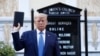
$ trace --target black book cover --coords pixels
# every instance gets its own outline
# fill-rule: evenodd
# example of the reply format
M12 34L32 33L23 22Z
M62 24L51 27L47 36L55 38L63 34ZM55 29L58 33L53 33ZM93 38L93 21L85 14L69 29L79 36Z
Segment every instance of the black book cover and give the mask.
M22 12L16 11L14 14L14 21L13 26L16 26L17 28L18 24L19 22L21 27L23 26L24 16L24 12Z

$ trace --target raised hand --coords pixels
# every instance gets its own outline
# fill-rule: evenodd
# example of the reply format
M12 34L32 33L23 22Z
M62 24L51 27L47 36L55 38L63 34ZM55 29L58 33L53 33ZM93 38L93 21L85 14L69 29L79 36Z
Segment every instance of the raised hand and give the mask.
M18 32L20 29L21 27L19 22L17 27L15 26L13 26L13 30L14 32Z

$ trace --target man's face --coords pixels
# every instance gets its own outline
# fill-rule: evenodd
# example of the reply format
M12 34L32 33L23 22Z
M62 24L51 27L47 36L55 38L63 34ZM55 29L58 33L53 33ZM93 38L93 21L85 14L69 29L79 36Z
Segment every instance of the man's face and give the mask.
M47 24L47 17L41 16L37 16L39 17L36 17L34 22L37 28L41 31L45 29Z

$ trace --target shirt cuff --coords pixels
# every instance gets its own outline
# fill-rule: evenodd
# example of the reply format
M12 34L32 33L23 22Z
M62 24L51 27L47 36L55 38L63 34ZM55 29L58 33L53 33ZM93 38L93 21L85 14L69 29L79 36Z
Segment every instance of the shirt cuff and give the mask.
M14 28L12 31L12 33L20 32L18 30Z

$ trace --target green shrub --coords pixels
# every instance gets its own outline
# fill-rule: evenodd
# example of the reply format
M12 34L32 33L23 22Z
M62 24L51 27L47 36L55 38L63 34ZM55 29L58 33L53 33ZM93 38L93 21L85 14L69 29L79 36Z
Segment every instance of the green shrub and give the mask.
M5 44L2 42L0 42L0 56L15 56L15 52L13 48L12 50L12 47L10 45L6 44Z

